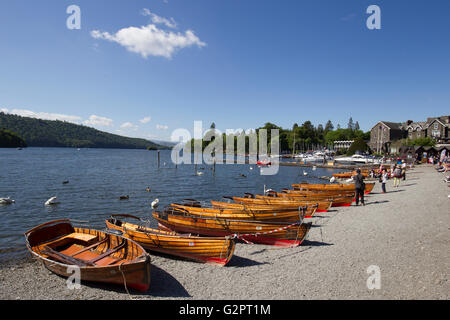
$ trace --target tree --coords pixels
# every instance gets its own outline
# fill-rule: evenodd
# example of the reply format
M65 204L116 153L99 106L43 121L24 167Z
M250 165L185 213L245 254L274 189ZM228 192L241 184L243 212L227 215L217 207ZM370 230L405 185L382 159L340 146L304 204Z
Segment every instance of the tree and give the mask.
M326 123L324 131L325 131L325 135L328 131L333 131L334 129L334 127L331 121L329 119L327 123Z
M352 117L351 116L348 122L348 127L346 128L353 130L354 130L354 125Z
M364 153L362 152L368 152L370 149L366 142L361 138L357 137L359 138L356 138L348 150L347 153L348 157L349 156L353 155L358 152Z
M355 131L360 130L360 126L358 121L357 120L354 126L354 129Z

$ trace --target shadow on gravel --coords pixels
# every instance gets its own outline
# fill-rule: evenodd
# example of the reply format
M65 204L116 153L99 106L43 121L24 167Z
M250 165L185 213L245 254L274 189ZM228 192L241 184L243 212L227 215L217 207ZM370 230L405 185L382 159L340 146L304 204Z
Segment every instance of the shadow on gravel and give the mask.
M302 246L315 246L313 247L322 246L331 246L335 244L323 242L319 241L305 240L302 242Z
M366 202L366 206L369 205L384 203L388 203L390 201L386 200L381 200L383 201L375 201L367 203Z
M408 186L417 185L417 183L414 183L410 184L405 184L401 186L403 186L407 187Z
M150 289L146 293L140 294L133 293L139 295L149 295L157 297L192 297L181 284L171 275L165 271L153 265L151 267L151 282Z
M233 256L227 265L227 267L246 267L258 265L270 264L267 262L260 262L253 260L233 255ZM266 249L261 250L261 251L253 253L251 254L260 253L266 251Z

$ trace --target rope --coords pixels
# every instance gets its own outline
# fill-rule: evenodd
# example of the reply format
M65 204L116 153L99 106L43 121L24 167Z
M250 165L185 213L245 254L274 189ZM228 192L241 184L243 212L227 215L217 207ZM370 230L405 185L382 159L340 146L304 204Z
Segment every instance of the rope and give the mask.
M236 238L240 239L249 244L253 244L253 243L241 237L250 236L257 236L262 235L269 234L285 230L295 225L301 225L301 222L295 222L285 227L283 227L276 229L264 232L254 233L241 234L237 233L233 234L232 237L233 239ZM297 238L298 236L298 231L297 233Z
M128 288L127 287L126 278L124 272L123 273L121 266L122 268L122 265L127 261L123 261L119 266L119 271L121 272L124 282L124 286L127 293L131 301L132 299L133 301L133 298L129 292Z

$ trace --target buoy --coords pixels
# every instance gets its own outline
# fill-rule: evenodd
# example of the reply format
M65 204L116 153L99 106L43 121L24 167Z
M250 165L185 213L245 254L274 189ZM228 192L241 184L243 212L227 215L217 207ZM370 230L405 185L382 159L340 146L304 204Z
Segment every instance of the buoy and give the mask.
M61 203L57 201L57 197L55 196L53 197L52 197L45 202L46 207L47 206L60 204L58 203Z
M159 201L159 199L155 199L151 204L151 207L154 208L158 207Z
M10 197L6 198L0 198L0 204L7 205L9 205L15 203L15 200L10 199Z

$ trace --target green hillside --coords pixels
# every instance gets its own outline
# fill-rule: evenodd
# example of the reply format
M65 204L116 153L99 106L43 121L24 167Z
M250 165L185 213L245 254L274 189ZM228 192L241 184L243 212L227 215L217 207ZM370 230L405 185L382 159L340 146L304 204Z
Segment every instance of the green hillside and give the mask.
M7 114L0 112L0 130L5 129L13 132L23 138L29 147L68 147L83 148L87 147L94 148L112 148L135 149L167 149L167 147L153 143L153 142L143 139L125 137L104 132L89 127L61 121L45 120L18 116L18 115Z
M27 146L25 142L22 138L18 136L14 133L9 131L10 130L1 130L0 128L0 148L12 148L25 147Z

